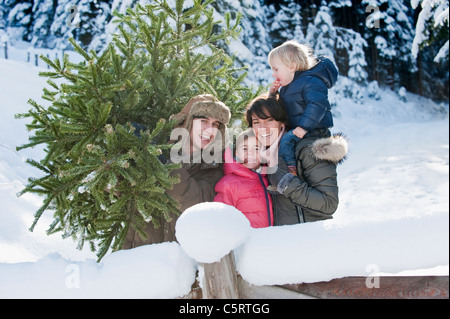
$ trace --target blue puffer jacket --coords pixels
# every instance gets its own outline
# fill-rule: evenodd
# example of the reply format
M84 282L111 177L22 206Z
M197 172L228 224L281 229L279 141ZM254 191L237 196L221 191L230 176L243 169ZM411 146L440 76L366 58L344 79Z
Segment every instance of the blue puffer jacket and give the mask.
M319 63L311 69L304 71L297 71L292 82L280 90L280 98L284 104L290 125L292 129L298 126L310 132L316 129L325 128L329 128L333 126L333 121L330 104L328 100L328 90L336 83L338 75L338 71L332 61L326 58L321 58Z

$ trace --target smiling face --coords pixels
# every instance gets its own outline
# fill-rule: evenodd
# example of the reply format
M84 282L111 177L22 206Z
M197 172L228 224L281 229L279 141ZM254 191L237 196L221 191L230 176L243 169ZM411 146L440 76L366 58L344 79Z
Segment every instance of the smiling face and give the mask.
M245 167L249 169L254 169L258 168L261 164L259 154L259 144L255 136L249 136L241 141L237 146L236 153L236 157L239 163L240 163Z
M191 150L192 153L202 150L208 145L213 142L217 135L220 127L220 123L217 119L208 117L208 118L199 117L193 119L192 126L190 134Z
M267 147L273 144L277 139L284 125L282 122L277 121L269 115L267 115L267 118L261 118L254 114L252 117L252 127L256 136L258 140L262 145Z
M283 106L277 97L272 96L267 92L266 92L253 100L247 107L246 115L246 119L249 126L253 131L261 145L265 147L270 146L276 142L282 130L285 126L287 122L286 114Z
M270 65L272 69L272 76L279 82L281 86L285 86L292 82L294 78L295 73L295 69L284 64L279 58L275 57L270 61Z

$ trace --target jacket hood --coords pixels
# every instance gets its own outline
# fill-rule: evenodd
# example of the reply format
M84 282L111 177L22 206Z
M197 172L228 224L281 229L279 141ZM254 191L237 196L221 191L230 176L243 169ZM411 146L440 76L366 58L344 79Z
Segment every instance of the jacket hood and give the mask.
M315 157L320 160L324 160L332 162L336 164L342 163L346 158L348 150L348 142L346 137L343 134L339 133L326 138L320 138L313 142L312 147L312 152Z
M305 75L310 75L318 77L324 81L329 89L334 86L337 81L338 75L338 71L336 67L332 61L327 58L322 57L318 59L319 62L312 68L308 70L303 73Z

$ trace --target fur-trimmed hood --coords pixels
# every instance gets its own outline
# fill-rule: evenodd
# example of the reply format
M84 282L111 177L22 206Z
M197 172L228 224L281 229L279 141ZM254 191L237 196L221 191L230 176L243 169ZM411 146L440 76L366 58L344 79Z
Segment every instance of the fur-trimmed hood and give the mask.
M329 161L333 163L338 164L342 163L346 158L348 150L348 140L343 134L339 133L326 138L320 138L314 141L311 147L313 155L318 159L323 160Z

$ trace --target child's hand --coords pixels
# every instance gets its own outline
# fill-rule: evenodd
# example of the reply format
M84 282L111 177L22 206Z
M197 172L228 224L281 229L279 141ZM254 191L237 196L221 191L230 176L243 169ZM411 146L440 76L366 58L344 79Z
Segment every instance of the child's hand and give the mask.
M281 86L281 84L278 78L272 83L272 84L270 88L269 93L272 95L276 94L276 93Z
M293 134L299 138L303 138L306 133L307 135L307 131L300 127L296 127L292 132L293 132Z

